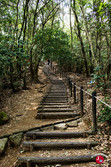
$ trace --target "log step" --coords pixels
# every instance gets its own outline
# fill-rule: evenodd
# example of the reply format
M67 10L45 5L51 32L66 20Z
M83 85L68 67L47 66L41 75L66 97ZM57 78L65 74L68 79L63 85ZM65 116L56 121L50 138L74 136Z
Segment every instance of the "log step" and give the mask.
M66 93L66 90L60 89L61 90L55 89L54 90L52 89L49 91L52 93Z
M53 113L49 112L51 113L46 112L48 113L37 113L37 117L35 118L40 119L45 119L43 118L48 119L54 119L58 118L59 119L68 118L72 118L76 116L80 116L80 114L72 113L68 113L64 112L66 113L61 112L57 113L59 112L55 113L57 112Z
M63 86L64 86L64 83L60 82L58 83L52 82L53 86L60 86L58 85Z
M62 82L56 81L52 81L52 84L55 85L64 85L64 83Z
M54 91L58 90L62 91L60 90L65 91L66 91L66 88L64 88L61 86L62 87L59 86L57 87L51 88L50 91Z
M51 92L47 94L50 95L62 95L63 96L67 94L65 93L57 93L59 92L55 93L57 92L53 93Z
M86 142L34 142L24 141L23 143L24 149L25 147L27 151L27 148L32 151L34 149L53 149L51 148L55 149L59 149L63 148L63 149L67 148L65 149L81 148L86 148L90 149L90 148L98 145L98 142L94 141Z
M51 102L56 101L58 101L63 102L63 101L67 102L68 98L66 97L61 98L63 97L56 97L56 98L52 96L53 97L47 97L43 100L48 101L53 101Z
M50 82L54 85L56 85L63 84L64 86L64 84L63 81L59 80L54 80Z
M66 89L65 85L63 84L53 84L51 88L62 87L64 89Z
M65 88L64 84L59 84L61 85L57 84L59 85L51 85L53 86L49 89L55 89L59 88L60 89L61 87L62 90L66 90L66 86Z
M58 104L60 101L61 100L56 101L54 100L50 101L52 100L45 100L44 103L49 103ZM63 104L67 104L68 101L61 101Z
M46 98L45 103L56 103L60 102L63 103L67 103L67 100L63 100L57 99L59 100L55 99L47 99Z
M52 98L56 99L55 98L59 99L57 98L62 99L67 99L67 96L57 96L51 95L53 96L48 96L45 98L51 99L49 98L54 99Z
M48 94L48 97L57 97L55 98L59 97L63 98L61 97L67 97L65 98L69 97L65 94L52 93Z
M82 132L37 132L31 131L33 132L27 132L26 135L28 137L32 137L33 139L40 138L67 138L82 137L87 137L87 135L91 135L93 133L91 132L86 131Z
M44 105L39 105L38 109L39 108L63 108L68 109L66 108L70 108L72 107L64 104L65 105L55 105L57 104L53 105L46 105L42 104Z
M54 92L54 94L66 94L66 90L65 92ZM49 91L50 92L46 92L49 94L53 94L53 92Z
M67 103L65 104L62 102L56 102L58 103L52 102L48 102L50 103L44 102L45 103L40 104L44 106L45 105L51 105L49 106L57 105L55 106L59 105L57 106L65 105L69 105Z
M46 108L41 109L43 108L39 108L38 111L43 112L73 112L74 110L74 109L60 108L56 109L54 108L52 109L53 108L49 109L51 108L44 109Z
M73 156L69 156L53 157L18 157L18 165L15 167L19 167L19 163L21 167L22 167L22 164L31 164L29 166L30 167L32 163L33 164L42 165L46 164L44 165L52 164L50 165L55 164L63 164L61 165L66 164L72 164L84 162L95 162L95 160L97 156L97 154L93 154L95 155L89 155Z

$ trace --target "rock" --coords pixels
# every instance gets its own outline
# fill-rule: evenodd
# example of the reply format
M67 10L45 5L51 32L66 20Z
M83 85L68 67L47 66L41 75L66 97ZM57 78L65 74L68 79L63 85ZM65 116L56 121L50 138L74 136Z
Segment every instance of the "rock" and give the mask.
M0 112L0 125L2 125L8 122L9 120L9 116L4 112Z
M111 141L111 136L109 136L109 140Z
M19 146L21 142L23 135L23 133L19 133L12 135L9 137L10 141L10 143L14 146Z
M78 125L77 121L73 121L66 124L70 127L77 127Z
M82 122L82 119L80 117L78 120L77 118L77 123L78 123Z
M54 125L54 129L62 129L63 130L67 129L67 124L65 123L59 123L61 124Z
M0 154L4 153L6 146L7 146L8 138L2 138L4 139L0 139Z
M44 131L53 130L54 129L53 125L50 126L41 128L42 131L46 130ZM39 131L40 131L40 130L39 129Z
M61 167L61 164L58 164L54 167Z

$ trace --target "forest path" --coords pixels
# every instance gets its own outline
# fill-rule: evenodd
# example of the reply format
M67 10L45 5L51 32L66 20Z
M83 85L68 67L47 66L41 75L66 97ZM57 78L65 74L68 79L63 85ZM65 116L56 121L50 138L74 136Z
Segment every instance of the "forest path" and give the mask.
M99 144L98 142L93 140L90 136L91 132L87 131L81 131L81 127L80 129L81 124L80 113L72 107L69 103L69 98L67 92L66 86L65 85L60 78L59 78L52 72L51 71L48 66L45 66L45 72L46 74L49 78L51 82L51 86L50 90L49 90L39 106L37 115L37 119L42 119L47 124L47 119L51 119L53 120L53 124L47 127L42 128L38 130L30 131L25 134L24 140L22 144L23 151L22 153L18 158L18 160L16 166L18 167L22 167L26 166L29 167L36 166L43 167L41 166L53 167L66 166L68 167L79 166L83 167L84 166L88 167L94 165L95 165L96 162L97 152L94 151L93 147ZM61 118L64 120L60 123L57 123L56 120Z

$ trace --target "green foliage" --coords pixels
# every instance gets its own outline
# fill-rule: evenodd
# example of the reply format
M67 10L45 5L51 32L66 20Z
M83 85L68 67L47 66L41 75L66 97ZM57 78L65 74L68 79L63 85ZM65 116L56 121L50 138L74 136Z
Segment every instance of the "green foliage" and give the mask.
M0 125L1 125L7 122L9 119L8 115L4 112L0 112Z
M63 31L58 24L52 29L49 27L44 28L43 31L41 28L38 32L35 37L36 49L37 49L36 52L41 59L43 57L45 59L51 59L57 61L59 66L62 67L67 61L67 65L70 61L71 63L71 57L69 43L69 39L68 35L64 32Z
M105 2L98 0L91 1L87 0L79 0L75 1L76 12L80 24L77 24L75 19L74 28L72 23L73 45L70 49L70 30L67 30L69 33L65 33L63 28L61 28L61 21L57 21L61 19L61 14L58 14L62 5L69 3L65 1L60 5L58 1L51 0L46 2L46 0L40 1L33 0L33 4L31 0L27 1L11 0L4 0L0 2L0 68L0 84L3 88L5 85L9 85L13 88L11 89L18 89L19 87L23 87L24 77L27 76L27 69L30 65L30 70L32 77L33 75L37 76L38 68L41 59L51 59L57 61L60 67L61 68L68 69L75 68L74 70L75 72L84 73L86 72L84 62L84 58L88 65L88 71L93 72L93 68L96 64L93 64L93 59L91 52L91 47L89 47L89 43L87 38L83 16L81 11L81 7L85 8L84 9L87 28L90 35L96 62L98 67L95 69L93 76L94 80L98 83L98 86L102 89L107 87L107 82L103 82L108 78L108 69L102 73L105 62L109 59L110 55L110 49L111 19L110 10L111 12L111 6L109 1ZM81 45L78 36L78 26L80 27L80 31L81 39L83 42L83 47L81 50ZM82 49L84 49L84 53L85 57L82 56ZM73 1L71 1L71 7L73 8ZM63 20L62 22L65 28L65 23ZM66 6L70 6L70 4ZM101 68L99 66L103 66Z
M98 118L100 122L102 122L111 121L111 109L110 108L106 106L107 107L103 107L105 108L100 110L100 114Z
M29 57L24 49L25 43L23 41L19 41L18 46L14 41L14 40L7 36L5 39L0 42L0 76L2 80L2 87L7 86L10 84L13 86L13 90L15 90L22 86L22 81L24 72L27 68L26 69L28 59ZM8 38L10 38L10 41L5 40ZM10 83L9 82L10 80Z
M94 69L94 73L90 75L92 75L92 80L97 83L97 87L101 88L101 90L107 87L107 83L105 82L104 78L108 76L105 74L103 74L99 71L103 69L103 67L102 66L98 66Z

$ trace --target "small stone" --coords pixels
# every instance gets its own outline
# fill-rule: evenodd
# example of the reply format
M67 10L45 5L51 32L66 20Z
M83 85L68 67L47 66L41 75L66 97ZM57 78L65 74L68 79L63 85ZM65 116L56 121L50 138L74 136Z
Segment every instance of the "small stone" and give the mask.
M61 164L58 164L54 167L61 167Z
M53 125L50 126L41 128L42 132L43 131L53 130L54 129ZM40 130L39 129L39 131L40 131Z
M61 124L54 125L54 129L62 129L63 130L67 129L67 124L65 123L59 123Z
M75 121L67 123L68 126L71 127L77 127L78 125L77 121Z
M77 118L77 123L78 123L82 122L82 119L80 117L78 120Z
M111 141L111 136L109 136L109 140Z
M4 153L6 146L7 146L8 138L2 138L4 139L0 139L0 154Z
M21 142L23 134L24 133L18 133L16 134L15 134L9 137L10 141L13 146L19 146Z

